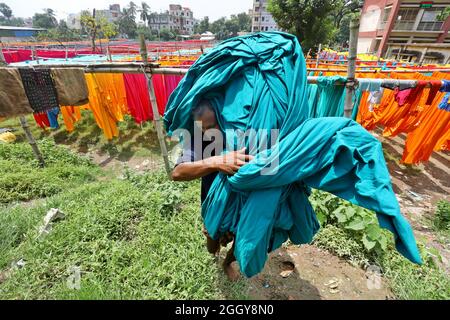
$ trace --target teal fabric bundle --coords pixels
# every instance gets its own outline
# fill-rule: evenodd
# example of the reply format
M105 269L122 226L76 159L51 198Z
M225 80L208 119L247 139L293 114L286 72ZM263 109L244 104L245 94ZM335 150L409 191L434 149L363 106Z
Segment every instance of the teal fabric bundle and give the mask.
M178 129L193 129L191 110L201 98L209 98L215 109L220 129L225 133L229 129L279 129L278 140L265 151L251 150L256 156L252 162L244 166L233 176L218 174L202 207L202 214L206 228L211 236L216 239L227 230L236 234L235 255L242 271L248 278L262 271L267 257L267 253L279 247L289 238L295 244L309 243L319 228L319 223L308 199L310 187L330 192L357 205L375 211L381 226L392 231L395 236L397 249L410 260L419 264L421 260L411 228L402 215L392 187L380 143L356 122L343 118L309 118L308 93L305 61L299 44L294 36L279 32L269 32L248 35L227 40L197 60L170 97L164 118L166 128L169 135Z

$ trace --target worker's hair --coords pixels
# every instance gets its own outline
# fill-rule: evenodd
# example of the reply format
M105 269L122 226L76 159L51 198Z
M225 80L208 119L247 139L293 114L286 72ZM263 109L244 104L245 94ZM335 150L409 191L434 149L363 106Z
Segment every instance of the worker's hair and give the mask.
M192 115L194 119L197 119L202 116L205 111L206 110L210 110L214 112L213 106L212 105L210 101L206 99L202 99L192 110Z

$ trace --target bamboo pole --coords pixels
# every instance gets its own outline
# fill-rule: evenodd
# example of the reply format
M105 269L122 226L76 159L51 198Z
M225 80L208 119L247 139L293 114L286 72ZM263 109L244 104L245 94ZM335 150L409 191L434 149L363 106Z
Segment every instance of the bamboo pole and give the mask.
M318 68L320 59L320 53L322 48L322 44L320 42L319 46L316 59L316 68Z
M35 156L39 163L40 167L44 167L45 166L45 162L41 153L33 136L29 128L29 126L24 116L20 116L22 117L19 117L20 123L24 131L28 141L32 149Z
M0 46L0 66L7 65L3 52L3 50Z
M164 162L166 172L170 180L171 178L171 173L172 169L170 165L167 147L165 139L165 135L162 124L162 119L160 116L159 111L157 106L157 102L154 88L151 76L146 72L143 66L142 70L147 79L148 87L148 91L150 99L153 115L154 124L156 129L159 143ZM148 65L147 54L147 49L144 36L142 33L140 38L141 48L141 54L144 61L144 65Z
M348 63L347 76L346 91L344 109L344 116L350 119L352 114L353 108L353 96L355 92L355 73L356 69L357 49L359 21L355 19L350 21L350 29L349 50Z

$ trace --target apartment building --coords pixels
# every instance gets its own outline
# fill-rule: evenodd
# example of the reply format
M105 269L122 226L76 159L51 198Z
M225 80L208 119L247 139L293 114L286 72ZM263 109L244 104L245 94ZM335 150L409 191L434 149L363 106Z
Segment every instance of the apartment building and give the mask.
M151 13L149 20L149 27L153 30L158 31L156 30L167 29L176 32L182 35L192 35L194 31L195 20L191 9L184 7L180 5L171 4L169 6L169 10L161 13Z
M253 0L253 8L249 10L249 14L252 18L252 32L269 31L275 31L280 30L278 26L274 20L272 16L267 10L269 0Z
M447 63L450 59L450 36L448 32L450 28L450 18L442 14L445 8L450 7L450 0L423 1L419 0L366 0L363 7L360 24L358 44L358 53L373 53L381 57L394 58L422 63Z
M100 16L104 17L111 23L117 22L120 18L122 13L121 12L121 8L119 4L113 4L109 6L109 9L106 9L96 10L96 16ZM69 28L78 30L81 29L81 12L79 13L73 13L68 15L66 21L67 24Z

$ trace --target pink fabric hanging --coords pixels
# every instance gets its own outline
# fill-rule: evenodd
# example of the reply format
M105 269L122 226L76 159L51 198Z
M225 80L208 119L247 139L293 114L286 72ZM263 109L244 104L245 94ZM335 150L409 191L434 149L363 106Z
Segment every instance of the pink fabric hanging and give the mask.
M130 113L138 124L142 123L149 120L153 120L153 114L148 94L148 87L146 77L142 74L124 74L124 80L126 92L127 102Z
M166 94L167 100L171 94L175 89L176 88L183 77L184 76L172 75L165 75L164 78L165 82Z

